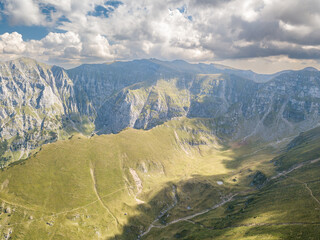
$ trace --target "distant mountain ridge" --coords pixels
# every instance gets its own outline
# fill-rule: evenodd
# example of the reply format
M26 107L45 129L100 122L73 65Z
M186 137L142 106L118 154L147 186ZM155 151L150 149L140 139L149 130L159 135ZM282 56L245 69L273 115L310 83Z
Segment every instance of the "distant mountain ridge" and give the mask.
M68 137L75 132L81 132L88 135L95 133L116 133L128 127L140 129L150 129L175 117L208 118L214 119L213 131L217 136L230 139L244 139L257 136L264 141L279 139L310 129L320 122L320 72L310 67L299 71L286 71L270 75L263 75L212 64L192 64L179 60L167 62L154 59L125 62L117 62L110 64L87 64L68 70L55 66L50 66L25 57L9 62L0 63L0 135L2 150L2 163L26 157L30 152L43 144Z

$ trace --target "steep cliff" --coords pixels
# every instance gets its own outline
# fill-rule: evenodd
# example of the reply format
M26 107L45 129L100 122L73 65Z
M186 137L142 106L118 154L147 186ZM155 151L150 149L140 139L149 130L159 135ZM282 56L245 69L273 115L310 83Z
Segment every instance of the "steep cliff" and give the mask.
M12 158L18 159L24 156L27 156L30 150L35 148L44 143L55 141L58 137L59 130L63 129L63 123L67 115L77 112L77 106L74 100L73 84L63 69L42 64L30 59L20 58L20 59L0 64L0 122L1 126L0 133L0 138L5 139L8 143L8 153L5 158L8 159ZM11 154L15 152L19 152L18 157Z

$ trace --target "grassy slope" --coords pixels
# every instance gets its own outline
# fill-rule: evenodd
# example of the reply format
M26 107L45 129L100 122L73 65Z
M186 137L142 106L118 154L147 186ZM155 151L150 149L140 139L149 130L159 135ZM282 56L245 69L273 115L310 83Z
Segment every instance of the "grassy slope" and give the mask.
M139 233L144 232L157 217L162 217L154 224L161 226L178 218L191 215L219 203L221 199L231 193L252 190L251 182L254 174L258 169L269 177L276 175L275 171L285 169L298 162L286 158L300 147L301 153L313 156L317 150L317 137L309 138L309 143L301 150L301 142L282 155L281 165L275 166L272 159L278 155L278 149L285 147L285 143L277 146L270 144L260 145L256 142L247 142L235 143L228 147L222 146L216 138L210 134L210 120L193 120L181 119L172 121L148 131L128 129L116 135L106 135L89 138L78 135L70 139L45 145L35 156L11 166L0 173L0 196L2 205L0 219L1 235L13 232L9 235L14 239L135 239ZM315 165L291 172L286 180L278 179L270 183L259 191L239 195L235 200L217 209L195 218L190 222L183 221L163 229L153 229L143 238L150 239L211 239L215 236L219 239L280 239L294 233L309 237L307 231L317 234L317 225L296 225L248 226L248 224L302 222L319 221L319 216L316 205L304 183L312 190L315 197L320 197L316 180L318 171ZM132 170L136 172L143 188L139 191ZM224 185L218 185L216 181L223 181ZM298 159L303 160L303 154ZM138 201L145 201L141 205Z
M284 176L270 181L260 190L247 194L240 195L233 201L217 209L195 218L190 222L181 222L160 230L156 229L151 231L144 239L238 239L319 239L320 233L320 173L320 162L315 162L304 166L291 172ZM320 133L318 128L302 134L289 145L293 146L271 162L277 162L277 170L281 171L295 166L299 163L318 158Z
M3 205L0 220L2 235L11 229L13 239L21 238L30 239L90 239L111 237L116 233L120 234L130 218L145 212L142 220L137 220L142 228L154 219L160 211L172 198L170 194L172 184L182 180L187 181L194 175L205 176L220 174L226 174L232 170L225 167L225 161L231 160L230 151L221 149L215 138L208 134L208 130L203 124L188 120L173 121L149 131L128 129L116 135L95 136L91 138L76 136L68 140L60 141L43 146L41 151L27 160L14 164L0 173L0 197ZM130 168L135 170L142 182L143 191L136 196L138 192L135 181L130 173ZM135 197L147 203L138 205ZM161 197L157 194L167 188ZM12 209L9 214L4 211L8 208ZM217 185L214 181L209 189ZM198 128L198 133L190 131Z
M258 193L239 198L223 207L197 218L193 219L193 222L183 222L170 226L165 230L151 232L146 239L319 239L320 233L319 227L320 223L320 206L310 195L304 184L300 180L299 175L303 174L304 180L313 192L314 196L318 199L320 198L319 190L319 173L320 165L316 164L311 167L307 167L289 175L288 179L267 187Z

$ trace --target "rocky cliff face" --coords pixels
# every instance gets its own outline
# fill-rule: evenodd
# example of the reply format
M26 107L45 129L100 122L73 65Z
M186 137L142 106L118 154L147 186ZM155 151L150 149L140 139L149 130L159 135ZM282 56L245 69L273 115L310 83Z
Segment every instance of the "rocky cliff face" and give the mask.
M9 142L8 146L10 153L19 151L19 156L15 156L8 154L6 158L14 157L18 159L28 154L29 150L37 147L41 144L56 140L58 136L59 129L62 129L64 116L72 112L77 112L77 106L74 100L73 84L63 69L42 64L30 59L22 58L15 61L0 63L0 127L0 138Z
M100 133L118 132L126 127L132 127L140 129L149 129L173 118L187 115L187 111L190 105L190 100L189 91L184 88L179 89L177 85L179 80L176 78L173 79L159 80L151 84L138 84L125 89L111 97L99 110L95 124ZM113 114L109 114L111 111Z
M67 71L59 67L42 64L30 59L22 58L17 60L0 64L0 133L2 162L9 158L18 159L27 155L29 151L45 143L67 136L75 131L88 133L94 132L103 133L116 133L127 127L142 129L149 129L175 117L204 118L212 119L212 130L214 134L233 139L245 139L256 136L265 141L280 139L311 128L318 124L320 119L320 74L317 70L309 69L298 71L288 71L272 75L262 75L215 65L198 64L192 65L183 61L163 62L156 59L93 65L84 65Z
M215 124L213 128L216 134L234 139L247 138L255 136L267 141L279 139L288 136L297 134L318 124L320 119L319 111L320 75L318 71L303 70L301 71L284 73L265 83L259 83L231 74L198 74L187 76L181 76L157 81L149 86L137 85L129 87L114 95L99 109L96 121L96 129L102 133L115 133L126 127L149 129L175 117L204 118L214 119Z

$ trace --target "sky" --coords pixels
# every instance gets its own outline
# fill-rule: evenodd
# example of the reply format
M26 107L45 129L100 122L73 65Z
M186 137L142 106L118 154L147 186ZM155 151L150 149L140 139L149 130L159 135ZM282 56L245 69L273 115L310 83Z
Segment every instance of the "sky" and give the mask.
M312 66L320 69L320 0L176 0L123 0L119 1L109 0L0 0L0 61L9 60L22 56L30 57L40 61L69 68L85 63L95 63L119 61L146 58L157 58L163 60L171 60L180 59L193 63L201 62L222 64L241 69L250 69L259 73L272 73L287 69L299 69Z

